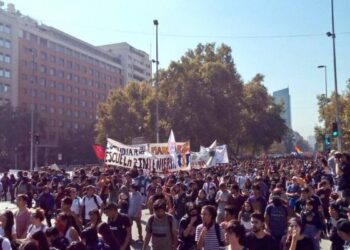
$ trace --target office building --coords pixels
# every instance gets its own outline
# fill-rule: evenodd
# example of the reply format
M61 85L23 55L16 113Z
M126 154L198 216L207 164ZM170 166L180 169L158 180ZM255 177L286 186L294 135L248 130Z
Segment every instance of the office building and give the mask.
M85 128L96 121L96 108L98 103L106 99L108 91L123 84L122 66L119 59L99 48L54 28L40 23L16 10L13 4L8 4L6 9L0 7L0 102L10 102L14 107L23 106L30 110L32 106L46 122L45 131L40 137L40 144L57 145L59 138L63 136L66 131Z
M281 116L285 121L287 126L291 129L292 129L291 122L291 104L289 92L289 88L284 88L286 89L283 89L273 92L273 96L276 103L281 104L283 104L284 108L283 113L282 111Z
M147 53L144 52L133 47L124 41L123 43L119 43L107 45L100 46L100 48L111 54L114 57L119 58L123 67L124 73L124 84L125 84L131 81L137 81L135 82L144 81L149 81L151 78L152 68L152 64Z

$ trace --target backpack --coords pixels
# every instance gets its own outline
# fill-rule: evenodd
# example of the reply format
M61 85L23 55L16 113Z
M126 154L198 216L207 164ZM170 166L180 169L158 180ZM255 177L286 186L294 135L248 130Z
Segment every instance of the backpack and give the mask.
M84 196L82 202L83 205L81 206L83 207L82 212L83 210L82 217L83 221L85 221L85 214L86 210L85 212L86 208L85 203L86 196ZM100 209L100 205L98 203L96 195L94 193L93 197L94 201L98 208L99 209Z
M100 205L98 203L96 195L94 193L93 197L94 201L98 208L99 209L100 209ZM83 199L82 204L83 202L83 206L85 206L85 200L86 196L84 196Z
M173 219L171 215L167 214L166 214L168 221L170 229L171 239L173 239L173 233L172 229L173 225ZM152 230L154 219L154 215L153 215L149 218L150 228L150 234L154 233L153 232L153 228Z
M225 245L224 241L221 240L221 234L220 225L217 223L214 224L215 228L215 231L219 244L220 247L225 247Z

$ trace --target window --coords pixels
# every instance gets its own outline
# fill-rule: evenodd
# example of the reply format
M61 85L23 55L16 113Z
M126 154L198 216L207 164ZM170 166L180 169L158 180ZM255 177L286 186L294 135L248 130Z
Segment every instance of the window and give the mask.
M10 55L5 55L4 58L4 62L9 63L11 62L11 58Z
M58 99L57 97L58 102L63 103L64 101L64 96L62 95L58 95Z
M42 60L46 60L47 59L47 55L46 52L40 52L40 57Z
M46 79L42 78L41 78L39 82L40 85L44 87L46 86Z
M41 73L45 73L46 71L46 67L44 65L40 65L40 71Z
M0 67L0 77L11 78L11 71L7 69L1 69Z
M0 38L0 47L10 48L11 46L11 42L8 40L7 40Z
M10 89L10 88L9 84L6 84L0 83L0 93L8 93Z
M49 73L51 76L55 75L55 71L57 71L53 68L50 68Z
M0 53L0 62L10 63L11 62L11 58L10 55L7 55Z
M49 58L50 62L55 63L56 61L56 57L54 55L50 55Z

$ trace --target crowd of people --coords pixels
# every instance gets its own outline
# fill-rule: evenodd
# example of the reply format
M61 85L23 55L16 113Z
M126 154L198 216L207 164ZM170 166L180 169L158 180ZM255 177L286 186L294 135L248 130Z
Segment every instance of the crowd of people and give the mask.
M329 154L312 159L291 157L236 160L230 163L214 167L169 173L158 173L144 169L126 169L107 166L83 167L75 170L71 173L64 170L44 168L35 172L18 171L17 176L4 172L0 182L1 198L17 204L17 210L7 210L0 215L0 249L47 250L51 249L64 250L129 250L133 242L137 242L146 250L150 244L153 250L187 250L200 249L209 250L226 249L239 250L243 249L256 250L320 250L320 239L330 239L332 250L350 249L350 155L332 150ZM150 214L144 227L142 223L144 213ZM134 225L137 229L137 235L133 235L131 229Z

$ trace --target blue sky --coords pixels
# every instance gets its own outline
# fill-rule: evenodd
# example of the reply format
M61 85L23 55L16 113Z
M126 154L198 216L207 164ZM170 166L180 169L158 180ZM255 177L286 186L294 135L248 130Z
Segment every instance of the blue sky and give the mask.
M333 59L332 54L332 40L324 34L331 29L331 0L188 0L159 0L155 1L135 0L72 0L6 0L5 4L11 2L23 13L94 45L101 45L125 41L139 49L151 54L155 59L155 27L152 19L159 19L159 54L160 68L166 68L172 60L178 60L189 49L193 49L199 43L215 42L219 44L224 43L231 46L237 69L244 81L248 81L258 73L265 75L265 85L270 93L289 86L291 98L292 116L292 127L305 137L313 134L313 128L318 122L318 115L316 95L324 93L324 71L316 67L320 65L327 65L328 75L328 91L334 91ZM340 92L345 90L346 80L350 78L350 0L334 0L338 80L338 88Z

